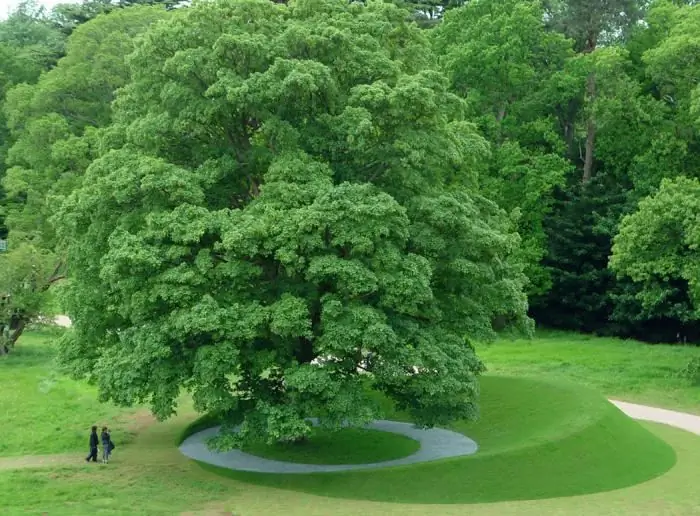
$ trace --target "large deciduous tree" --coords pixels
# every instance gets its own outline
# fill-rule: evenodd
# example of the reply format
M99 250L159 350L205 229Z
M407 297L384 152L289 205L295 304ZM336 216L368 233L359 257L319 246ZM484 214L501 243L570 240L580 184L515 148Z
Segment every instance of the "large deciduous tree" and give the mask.
M503 211L478 194L476 172L488 146L464 118L464 102L449 92L446 78L431 68L434 59L424 35L396 5L371 1L366 5L336 1L302 0L286 6L262 0L222 0L199 3L152 29L131 58L133 81L117 96L115 123L105 134L102 146L111 148L89 166L83 186L66 200L59 217L68 251L71 279L65 299L76 330L63 343L62 356L76 374L97 383L101 398L126 405L148 401L159 418L171 416L183 386L191 392L197 409L218 414L230 425L241 423L238 434L227 433L220 445L235 445L252 436L275 440L297 440L309 431L308 417L319 417L324 425L361 424L377 416L368 387L385 393L423 426L477 415L478 374L484 369L469 340L493 337L492 323L497 318L528 328L521 267L512 257L519 241Z

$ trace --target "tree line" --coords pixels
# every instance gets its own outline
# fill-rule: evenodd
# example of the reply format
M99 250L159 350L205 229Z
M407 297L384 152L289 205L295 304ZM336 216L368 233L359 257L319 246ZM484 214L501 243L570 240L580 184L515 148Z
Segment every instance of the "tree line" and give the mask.
M304 430L303 415L324 406L328 420L366 421L372 415L356 370L370 371L379 388L426 426L475 415L476 377L483 368L469 344L512 326L529 333L533 320L545 326L664 342L700 342L700 5L672 0L473 0L462 2L383 2L215 0L192 3L90 0L45 11L27 2L0 24L0 174L1 238L8 237L9 247L0 257L4 350L8 351L55 286L77 326L62 343L62 356L76 374L97 381L105 398L125 404L147 399L161 418L171 414L181 385L192 387L198 408L225 414L247 414L239 438L256 434L298 437Z

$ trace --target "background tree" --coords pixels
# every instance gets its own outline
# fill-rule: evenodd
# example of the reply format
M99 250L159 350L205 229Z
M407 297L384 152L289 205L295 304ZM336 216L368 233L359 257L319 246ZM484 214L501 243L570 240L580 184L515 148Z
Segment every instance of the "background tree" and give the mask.
M2 256L2 266L9 270L0 287L0 292L7 294L0 326L11 328L8 347L14 344L28 322L38 314L50 286L63 277L65 262L63 251L58 249L51 217L61 203L61 199L78 185L99 144L98 128L106 126L111 120L111 103L114 91L126 83L130 74L123 58L132 51L136 36L167 13L152 8L124 10L101 16L79 27L67 41L66 54L53 69L41 76L36 84L20 84L8 92L5 110L12 145L7 154L6 163L9 167L2 182L6 197L5 202L6 224L9 229L9 251Z
M549 0L545 2L547 9L547 20L554 29L560 31L573 39L575 43L575 50L582 55L593 54L601 45L606 46L622 41L642 17L643 2L639 0ZM590 70L586 76L584 102L586 112L585 147L582 166L582 182L588 182L592 177L594 172L595 146L597 131L595 115L591 106L597 98L597 82L595 70Z
M532 315L543 324L578 330L635 337L653 341L674 341L678 333L693 334L693 328L659 305L659 312L649 312L639 302L640 285L612 273L606 266L620 217L634 210L639 200L656 191L663 178L694 174L697 169L698 148L694 143L694 130L662 93L657 80L650 75L646 53L666 41L675 20L678 6L665 2L655 2L646 14L645 24L633 24L630 31L622 28L599 41L597 51L571 59L559 75L550 98L556 101L564 134L569 136L570 159L578 166L585 162L585 127L590 114L595 121L595 173L585 186L581 185L579 176L570 178L567 187L556 194L558 200L554 210L544 220L550 248L543 263L549 268L553 282L551 291L532 298ZM596 77L596 96L591 102L578 87L591 72Z
M229 425L242 422L241 432L219 443L231 446L251 437L293 441L309 433L308 416L320 417L324 425L363 424L377 415L366 384L388 395L419 424L428 426L476 416L480 363L468 339L493 337L492 322L499 317L527 329L524 277L512 255L519 241L503 211L479 194L477 170L488 145L464 119L464 103L448 91L446 78L431 68L434 60L424 33L407 21L406 12L388 3L350 4L332 1L304 0L285 6L261 0L203 2L152 28L130 60L133 79L117 98L115 122L108 137L111 148L89 166L84 183L61 208L62 235L68 249L71 279L66 300L75 326L61 348L67 365L99 386L101 399L126 404L149 401L158 418L171 416L182 387L192 391L196 409L221 415Z
M563 185L572 168L564 153L564 141L558 133L551 102L549 83L573 54L570 41L546 29L543 8L539 2L524 2L520 0L478 0L447 13L443 22L432 33L436 51L456 93L465 98L469 107L468 116L477 122L481 131L491 143L491 160L486 160L479 181L484 192L517 219L517 228L523 239L520 251L530 283L528 290L532 294L546 292L550 286L548 274L539 263L545 254L547 242L542 225L545 215L550 211L554 187Z
M683 321L700 321L700 221L697 216L700 211L700 182L696 179L678 178L674 180L664 179L658 192L640 202L637 210L623 219L613 247L610 266L616 273L630 278L643 286L637 296L643 307L649 312L670 311L673 318Z
M6 94L13 86L24 83L32 84L37 81L41 73L51 68L63 53L64 40L61 34L51 27L44 9L31 2L24 2L5 20L0 22L0 239L7 238L7 228L4 222L5 214L5 195L2 185L2 179L5 173L5 159L7 151L12 144L12 136L8 130L4 110Z
M82 0L81 2L59 3L52 8L50 17L53 23L68 35L78 26L91 20L100 14L105 14L114 10L128 7L145 6L162 6L168 9L175 7L181 4L186 4L187 2L176 0Z
M0 315L0 355L8 354L14 347L17 341L26 328L27 321L40 313L45 307L46 299L44 294L51 285L63 278L55 267L55 257L49 253L27 244L21 244L8 253L0 253Z

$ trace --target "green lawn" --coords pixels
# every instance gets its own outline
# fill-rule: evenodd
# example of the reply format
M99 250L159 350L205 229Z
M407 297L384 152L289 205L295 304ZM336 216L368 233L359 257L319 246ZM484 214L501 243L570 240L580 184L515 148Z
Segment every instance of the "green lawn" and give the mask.
M629 419L597 393L568 384L544 382L521 378L485 377L482 381L482 418L476 423L458 423L452 428L474 438L481 448L477 455L434 462L378 470L304 475L274 475L232 471L204 465L203 468L240 481L338 498L423 504L470 503L569 496L622 488L649 480L666 472L675 464L675 454L672 448L636 422ZM388 417L395 420L406 419L402 414L394 413Z
M648 345L634 341L558 332L539 332L536 338L530 341L522 340L501 340L494 344L478 346L477 350L491 373L554 379L564 379L594 388L608 397L666 408L686 411L700 414L700 385L692 386L690 382L676 374L694 357L700 357L700 346Z
M98 406L91 388L60 378L44 382L52 373L52 350L46 349L47 335L32 334L22 339L17 354L0 362L1 386L14 385L13 391L0 390L0 412L33 423L42 438L35 438L4 417L0 422L4 455L77 450L74 461L37 469L6 470L0 457L0 504L2 515L37 514L65 515L118 514L256 515L283 514L287 516L420 515L435 513L447 516L468 514L479 516L566 514L588 516L697 515L700 499L694 479L700 462L700 437L655 423L636 425L589 391L519 378L500 380L489 376L484 379L484 418L478 423L454 426L477 440L482 448L477 456L448 460L441 464L423 464L418 480L407 473L409 467L359 474L300 476L294 478L219 472L184 458L175 445L197 416L186 406L169 422L143 425L129 444L121 442L109 466L83 464L84 428L94 420L112 425L135 418L134 413ZM671 369L696 350L654 347L655 360L649 360L647 345L549 335L526 345L499 343L481 351L493 373L535 376L540 379L569 379L601 389L602 393L633 401L643 399L658 405L681 407L697 399L698 391L670 374L659 374L659 366ZM48 449L41 447L57 428L75 428L77 439L55 438ZM629 487L592 493L597 487L609 490L612 477L626 485L647 476L653 479ZM509 495L511 502L474 503L477 499L487 501L499 493ZM675 450L675 464L666 474L656 475L674 461L674 454L655 438L662 439ZM614 382L604 382L605 367L618 371ZM591 494L534 500L521 499L586 492ZM439 507L422 505L432 498L444 504ZM471 477L464 464L481 472ZM576 366L557 367L557 363L568 361ZM614 464L623 458L628 462L625 468ZM56 395L55 385L62 385L61 395ZM445 499L429 493L442 491ZM558 353L554 341L563 344ZM570 461L556 460L568 454ZM52 389L39 388L48 382Z
M125 444L132 439L139 423L138 413L97 403L95 389L69 379L60 374L54 363L55 349L53 344L60 333L47 331L26 334L11 355L0 359L0 456L12 456L32 454L45 454L87 450L87 444L90 426L94 424L110 426L120 441Z
M254 442L242 449L249 453L269 459L308 464L359 464L386 461L405 457L418 451L421 446L418 442L406 436L380 431L368 429L345 429L335 432L330 432L317 428L313 428L308 440L302 443L285 444L281 443L269 445L264 442Z

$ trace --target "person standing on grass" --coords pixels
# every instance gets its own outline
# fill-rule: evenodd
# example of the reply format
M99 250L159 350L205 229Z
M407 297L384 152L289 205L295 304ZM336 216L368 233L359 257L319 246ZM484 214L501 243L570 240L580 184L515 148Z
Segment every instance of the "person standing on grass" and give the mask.
M103 463L108 463L111 450L111 436L109 431L107 427L102 428L101 438L103 449Z
M92 426L90 437L89 439L90 453L87 457L85 462L91 462L89 461L97 462L98 444L97 426Z
M115 446L115 445L111 439L111 432L109 432L108 454L108 455L110 458L113 450L114 450Z

